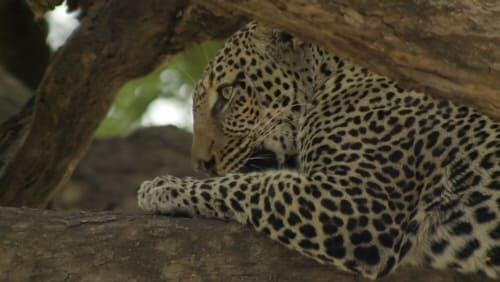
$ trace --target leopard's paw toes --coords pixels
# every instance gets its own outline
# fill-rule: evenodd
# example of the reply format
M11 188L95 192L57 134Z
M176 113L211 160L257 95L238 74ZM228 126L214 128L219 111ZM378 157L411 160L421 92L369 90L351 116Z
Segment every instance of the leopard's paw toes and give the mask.
M154 181L144 181L140 186L139 190L138 191L137 198L139 207L147 211L156 211L157 209L157 205L155 205L154 196L155 198L155 191Z
M137 198L139 207L147 211L154 212L158 212L162 214L169 214L178 212L181 208L181 204L177 201L179 196L185 189L183 180L179 178L171 176L162 176L148 181L144 181L139 188Z

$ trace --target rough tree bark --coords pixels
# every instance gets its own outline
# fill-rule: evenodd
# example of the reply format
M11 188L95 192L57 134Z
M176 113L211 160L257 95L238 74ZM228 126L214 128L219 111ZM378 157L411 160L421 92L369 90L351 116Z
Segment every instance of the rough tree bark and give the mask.
M438 1L405 0L391 1L337 0L307 0L195 0L210 9L224 15L237 13L279 27L324 46L332 52L378 73L399 81L401 85L408 89L417 89L433 95L471 105L500 121L500 1L493 0L477 1L470 0Z
M334 281L339 282L370 281L357 276L337 271L331 267L320 265L311 260L292 252L243 226L210 220L175 219L156 216L126 215L106 212L98 213L44 211L30 209L0 208L0 281L253 281L257 282L278 281L296 282L311 281ZM380 281L445 282L488 281L482 277L475 275L465 276L433 270L407 267Z

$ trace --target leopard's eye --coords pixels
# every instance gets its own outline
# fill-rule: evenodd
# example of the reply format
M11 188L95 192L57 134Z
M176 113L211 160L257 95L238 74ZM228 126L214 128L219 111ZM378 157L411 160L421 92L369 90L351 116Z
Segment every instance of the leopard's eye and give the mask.
M218 115L225 109L227 104L229 100L227 100L224 96L220 95L219 95L211 111L213 116L217 116Z
M226 85L219 87L219 88L217 92L218 94L217 99L212 109L212 115L216 116L225 110L227 107L228 102L231 100L234 93L234 89L233 85Z

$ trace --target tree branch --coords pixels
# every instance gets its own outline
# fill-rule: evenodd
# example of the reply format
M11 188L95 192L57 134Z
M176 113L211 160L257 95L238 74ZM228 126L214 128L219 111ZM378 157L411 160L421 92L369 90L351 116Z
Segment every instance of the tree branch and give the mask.
M342 0L320 1L286 0L251 0L239 1L217 0L195 0L218 14L239 14L271 24L317 43L334 53L378 73L396 80L407 89L417 89L439 97L456 101L473 106L500 121L500 1L479 1L461 0L448 2L444 1L420 1L412 0L386 1Z
M244 226L220 221L136 215L122 215L108 212L104 213L66 212L28 209L0 208L0 281L29 281L33 280L50 281L242 281L334 281L341 282L368 281L357 276L337 271L333 267L320 265L313 261L288 250ZM444 282L486 281L482 276L462 276L456 273L447 273L429 269L403 268L381 281Z

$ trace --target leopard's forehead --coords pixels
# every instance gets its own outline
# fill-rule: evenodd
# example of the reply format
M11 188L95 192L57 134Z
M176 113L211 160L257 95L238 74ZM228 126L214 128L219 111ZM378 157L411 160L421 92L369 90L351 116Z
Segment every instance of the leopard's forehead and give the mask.
M248 62L250 57L258 57L253 40L254 40L254 32L256 25L253 21L232 35L205 68L202 75L195 88L193 95L193 111L195 112L206 101L207 89L215 87L235 78L239 72L241 72L243 68L242 66Z

